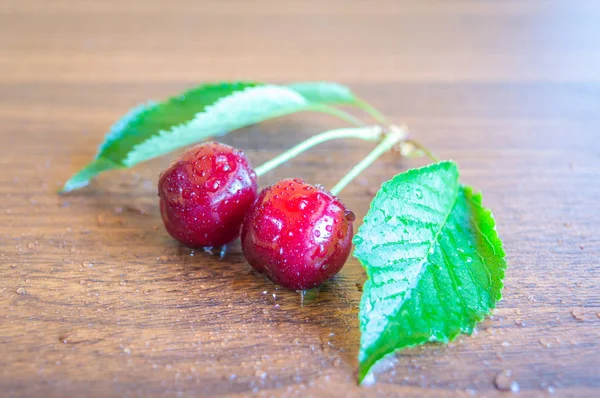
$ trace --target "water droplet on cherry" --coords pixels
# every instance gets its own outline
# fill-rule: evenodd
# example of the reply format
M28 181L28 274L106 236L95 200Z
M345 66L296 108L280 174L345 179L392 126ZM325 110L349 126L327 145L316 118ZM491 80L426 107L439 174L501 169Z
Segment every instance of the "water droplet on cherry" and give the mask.
M337 273L343 266L351 250L352 225L347 220L346 208L338 199L322 187L318 190L304 183L300 185L297 180L284 180L264 189L246 216L242 229L242 249L245 257L251 266L281 286L294 290L310 289L322 283ZM270 224L266 221L277 221L280 226L279 231L259 226ZM297 193L291 192L293 187Z
M215 178L211 178L205 183L205 187L208 191L212 192L216 192L219 188L220 184L220 181L219 180Z
M253 172L247 159L241 157L240 152L229 146L214 142L207 142L185 152L160 175L158 186L161 214L167 230L175 239L191 247L220 246L229 242L239 235L239 228L244 216L256 197L256 177L248 178ZM193 206L189 206L189 201L193 201Z
M356 216L355 215L352 211L348 210L346 211L345 212L345 218L350 222L354 222L356 220Z

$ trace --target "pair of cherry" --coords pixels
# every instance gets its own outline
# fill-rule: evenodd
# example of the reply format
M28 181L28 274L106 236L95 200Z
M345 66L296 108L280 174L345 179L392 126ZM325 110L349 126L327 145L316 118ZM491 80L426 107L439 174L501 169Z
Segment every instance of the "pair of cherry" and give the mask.
M208 142L193 148L185 153L161 174L158 185L161 214L166 228L172 237L191 248L210 247L225 245L241 235L242 251L249 264L277 284L293 290L306 290L317 286L329 279L340 271L350 253L352 244L354 214L346 208L338 198L320 186L312 186L299 179L284 179L264 189L258 194L257 175L242 151L217 142Z

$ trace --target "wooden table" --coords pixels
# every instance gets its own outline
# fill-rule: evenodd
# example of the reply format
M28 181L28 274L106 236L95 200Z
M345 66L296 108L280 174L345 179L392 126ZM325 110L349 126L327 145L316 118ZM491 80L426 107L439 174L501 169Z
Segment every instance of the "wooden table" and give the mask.
M522 396L592 397L600 394L600 28L600 5L594 1L425 1L421 2L377 1L92 1L4 0L0 6L0 364L0 396L113 396L134 397L232 394L270 396L505 396L493 382L499 373L510 370ZM447 346L431 345L403 351L375 373L372 387L355 385L358 344L357 306L364 273L356 260L350 259L339 276L301 306L298 293L283 291L250 270L236 243L225 260L180 246L166 234L159 217L155 187L158 174L175 155L148 162L129 171L107 173L86 189L64 197L56 193L66 179L90 160L111 123L132 106L150 98L161 99L201 82L230 79L255 79L276 82L327 79L347 84L394 120L407 122L414 134L441 157L458 161L464 181L484 191L485 203L494 210L510 263L503 299L493 317L482 323L473 337L463 336ZM303 114L245 129L223 138L226 143L243 148L256 165L316 132L344 125L331 117ZM294 175L329 187L371 148L351 140L325 144L260 180L263 185ZM343 200L362 218L379 183L408 168L424 164L426 160L402 160L389 153L342 193Z

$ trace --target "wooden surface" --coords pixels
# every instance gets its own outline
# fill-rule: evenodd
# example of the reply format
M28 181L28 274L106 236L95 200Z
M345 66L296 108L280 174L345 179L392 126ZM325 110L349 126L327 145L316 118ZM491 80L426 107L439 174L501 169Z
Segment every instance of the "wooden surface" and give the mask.
M136 397L232 394L271 396L505 396L494 383L498 373L510 371L523 396L591 397L600 394L600 28L600 3L593 1L292 1L96 1L0 0L0 395L4 397L122 396ZM130 107L149 98L161 99L203 81L242 78L282 82L327 79L347 84L397 122L406 121L416 137L442 157L458 161L464 181L484 191L485 203L494 211L510 262L504 297L493 317L482 323L473 337L463 336L447 346L430 345L401 352L375 372L373 386L355 386L358 343L357 307L364 274L356 260L350 259L340 275L301 305L298 294L281 290L250 270L236 243L225 260L179 246L164 231L158 212L155 186L158 173L174 156L145 163L131 171L111 172L86 189L68 196L57 196L57 189L92 157L107 128ZM225 136L223 142L244 148L255 166L311 134L341 125L339 121L320 115L297 115ZM329 187L369 150L369 144L351 141L324 145L262 179L263 186L283 177L298 176ZM366 213L372 194L383 180L426 160L401 160L389 153L341 194L360 219Z

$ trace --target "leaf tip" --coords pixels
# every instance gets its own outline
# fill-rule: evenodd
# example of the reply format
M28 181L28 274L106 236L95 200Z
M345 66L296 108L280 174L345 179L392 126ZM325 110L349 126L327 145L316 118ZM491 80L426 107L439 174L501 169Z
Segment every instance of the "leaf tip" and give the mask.
M90 163L74 175L67 181L59 192L60 194L64 194L84 187L89 185L91 179L102 172L120 167L108 159L99 157Z
M58 192L60 194L66 194L89 185L90 180L88 179L82 179L78 178L79 174L80 173L78 173L68 180Z
M357 384L361 386L365 386L371 384L368 379L370 379L366 377L369 376L370 370L371 368L371 364L362 363L359 363L359 364L357 376Z

